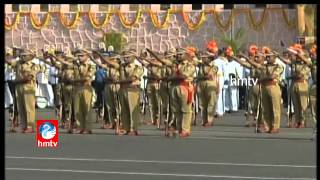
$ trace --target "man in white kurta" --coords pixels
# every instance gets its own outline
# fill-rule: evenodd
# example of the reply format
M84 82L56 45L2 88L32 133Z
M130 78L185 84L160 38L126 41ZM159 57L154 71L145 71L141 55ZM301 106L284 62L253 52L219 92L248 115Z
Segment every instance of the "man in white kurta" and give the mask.
M49 107L54 107L54 96L52 87L49 83L49 73L50 65L48 65L38 59L35 58L33 61L37 64L39 64L41 69L40 71L41 72L37 74L37 87L36 96L45 97L48 102L47 101Z
M238 111L239 101L239 84L233 82L239 82L234 80L241 79L242 79L243 70L239 63L235 62L234 60L230 59L227 64L225 69L224 78L225 82L224 80L225 104L225 111L231 112L234 111Z
M217 59L214 60L214 64L218 67L219 85L220 90L219 91L217 103L216 108L216 115L221 117L222 116L223 116L225 111L224 106L224 99L223 94L224 94L223 90L224 82L224 74L227 62L227 59L220 54Z

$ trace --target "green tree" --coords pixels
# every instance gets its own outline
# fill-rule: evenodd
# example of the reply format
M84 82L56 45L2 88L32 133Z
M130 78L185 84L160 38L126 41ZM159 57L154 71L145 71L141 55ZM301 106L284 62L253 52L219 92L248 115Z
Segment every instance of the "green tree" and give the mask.
M104 41L106 45L106 47L107 47L111 45L114 47L114 51L118 53L121 52L124 48L126 44L125 40L123 36L123 33L117 33L111 32L113 33L106 33L104 37Z
M237 32L236 32L234 37L232 37L228 36L225 32L224 34L220 39L220 41L226 44L227 46L231 46L235 55L243 48L245 44L245 40L247 36L246 29L242 27L240 28L239 28Z

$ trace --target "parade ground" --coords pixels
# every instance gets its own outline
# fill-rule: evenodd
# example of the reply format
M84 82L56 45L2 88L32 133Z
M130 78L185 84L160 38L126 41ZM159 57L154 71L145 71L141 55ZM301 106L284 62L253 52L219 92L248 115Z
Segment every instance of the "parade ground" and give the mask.
M59 129L59 148L37 148L35 134L8 133L10 123L8 119L8 112L6 112L5 155L5 172L6 180L30 179L34 180L75 179L73 180L97 179L120 180L128 179L137 180L145 179L150 180L179 180L214 179L218 180L231 179L276 179L307 180L316 179L316 139L313 139L313 131L311 121L307 120L307 129L285 128L286 119L283 113L282 126L279 134L254 133L254 127L244 127L245 121L243 111L227 114L222 118L217 119L214 126L209 128L201 127L199 121L197 126L193 126L191 136L187 138L166 138L163 131L159 130L154 126L141 125L138 136L114 136L114 130L99 129L99 123L94 124L93 134L67 134L65 129ZM50 109L37 109L37 118L43 118L50 113L54 112Z

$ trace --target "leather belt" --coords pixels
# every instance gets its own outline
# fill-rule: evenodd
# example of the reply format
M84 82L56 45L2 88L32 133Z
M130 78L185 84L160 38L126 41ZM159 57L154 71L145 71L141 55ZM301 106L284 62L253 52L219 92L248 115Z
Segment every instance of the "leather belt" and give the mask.
M136 89L140 89L140 86L138 85L129 85L125 84L127 85L121 85L122 88L129 88Z
M179 81L179 85L186 86L188 86L192 83L189 81Z
M307 81L304 79L295 79L293 80L294 82L303 83Z
M277 81L273 80L265 80L261 82L263 86L264 85L267 86L276 85L277 83Z
M159 80L148 80L148 83L159 83L161 81Z

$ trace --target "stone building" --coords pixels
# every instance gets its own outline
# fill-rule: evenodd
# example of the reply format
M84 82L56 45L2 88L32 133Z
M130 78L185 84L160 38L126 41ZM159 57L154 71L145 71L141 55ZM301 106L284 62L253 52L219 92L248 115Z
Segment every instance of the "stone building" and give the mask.
M9 28L5 31L5 40L6 46L16 46L36 49L39 50L51 45L61 49L68 48L73 49L80 45L86 48L97 48L99 43L104 40L106 34L114 32L123 34L126 47L134 48L138 51L147 47L157 51L164 51L172 47L178 47L193 46L199 49L204 49L207 41L214 39L218 42L218 47L227 46L221 40L222 35L234 39L239 28L245 28L246 36L243 49L254 43L259 46L266 45L276 49L281 50L279 40L283 40L287 44L291 44L297 41L299 35L297 25L297 10L295 5L283 4L160 4L69 4L5 4L5 16L7 24L13 24L16 18L17 12L20 12L18 21L15 27ZM156 18L160 24L164 22L165 17L169 8L173 11L169 17L166 29L155 27L150 15L149 10L155 13ZM108 10L112 12L109 23L102 28L94 28L90 19L93 15L97 22L102 22L106 16ZM135 21L137 9L141 10L141 16L136 24L130 27L125 27L121 21L117 12L120 11L127 22L131 22ZM74 28L67 28L61 21L61 15L65 19L69 19L69 25L76 17L79 11L79 19ZM50 19L47 25L36 29L31 21L32 17L40 23L44 24L48 12L50 12ZM193 30L191 26L197 23L201 15L202 10L205 10L205 17L201 26L197 29ZM183 17L182 12L186 12L190 25L188 26ZM229 19L231 14L233 14L233 19Z

